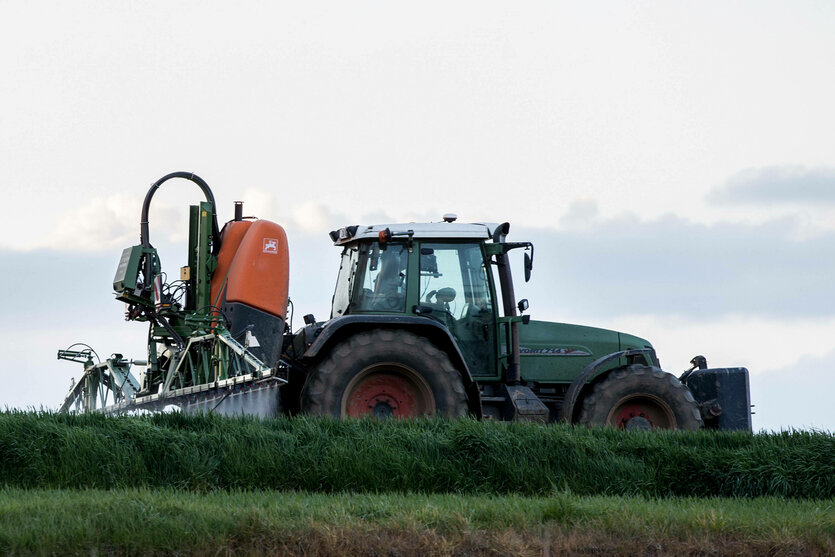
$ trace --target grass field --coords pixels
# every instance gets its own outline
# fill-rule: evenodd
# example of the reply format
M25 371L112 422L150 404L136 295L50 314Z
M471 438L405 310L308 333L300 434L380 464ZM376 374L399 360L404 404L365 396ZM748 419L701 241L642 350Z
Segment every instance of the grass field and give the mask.
M735 499L709 498L648 499L641 497L581 496L559 493L541 497L437 494L317 494L269 491L265 492L215 491L199 493L168 489L84 490L28 490L0 488L0 554L64 554L261 553L315 555L369 554L422 555L474 554L538 555L550 553L652 555L713 554L765 555L825 555L835 553L835 500L787 501L781 498Z
M265 420L172 414L139 417L71 416L46 413L0 412L0 554L260 554L317 555L370 554L403 555L544 555L553 554L676 555L835 555L835 436L824 432L791 432L768 434L697 432L628 433L565 426L441 420L401 421L287 419Z
M143 417L77 416L8 412L0 414L0 485L30 488L126 488L159 487L195 490L232 489L301 490L311 492L398 492L537 495L565 491L580 495L640 495L648 497L751 497L774 496L814 499L835 498L835 435L819 432L760 434L701 432L625 432L554 425L435 420L417 421L345 421L302 419L257 420L172 414Z

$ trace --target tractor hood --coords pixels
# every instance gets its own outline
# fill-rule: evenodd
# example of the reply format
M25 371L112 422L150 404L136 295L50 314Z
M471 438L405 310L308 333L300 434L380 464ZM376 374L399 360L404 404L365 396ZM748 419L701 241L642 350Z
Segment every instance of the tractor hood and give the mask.
M531 321L526 325L519 326L519 330L522 380L527 381L552 382L571 382L588 364L601 357L621 350L633 348L653 348L649 342L638 337L610 330L579 325L539 321ZM617 367L624 364L615 359L609 367Z

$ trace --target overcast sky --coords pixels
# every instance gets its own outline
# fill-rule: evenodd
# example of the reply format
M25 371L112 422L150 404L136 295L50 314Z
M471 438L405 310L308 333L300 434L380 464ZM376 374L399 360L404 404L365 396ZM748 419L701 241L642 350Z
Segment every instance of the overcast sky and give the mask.
M453 211L464 221L511 221L511 239L536 241L534 280L520 289L536 319L583 323L630 332L652 340L667 370L678 374L695 354L704 354L713 367L748 366L758 429L835 428L831 394L835 389L835 116L832 60L835 53L835 8L830 2L430 2L426 3L136 2L121 1L32 3L0 0L0 191L5 209L0 225L0 331L0 405L57 407L80 368L55 360L55 351L77 341L90 342L103 356L117 351L142 359L146 330L122 319L123 306L112 299L111 280L122 248L138 242L140 205L149 184L172 170L193 170L213 186L222 221L232 217L232 201L244 199L247 212L284 224L291 243L291 295L299 313L326 317L339 260L326 231L345 224L434 219ZM195 188L169 185L155 197L150 232L168 270L184 265L186 206L199 199Z

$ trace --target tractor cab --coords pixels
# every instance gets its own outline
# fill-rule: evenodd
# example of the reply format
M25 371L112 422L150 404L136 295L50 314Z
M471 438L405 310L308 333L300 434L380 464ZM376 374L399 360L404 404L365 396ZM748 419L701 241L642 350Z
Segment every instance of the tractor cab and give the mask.
M497 288L490 264L496 251L491 241L498 224L459 224L446 217L447 221L440 223L413 223L344 228L330 234L335 244L343 246L342 260L334 295L331 318L353 315L398 315L433 320L445 328L454 340L474 378L500 378L503 359L510 353L500 345L499 340L504 338L497 297Z

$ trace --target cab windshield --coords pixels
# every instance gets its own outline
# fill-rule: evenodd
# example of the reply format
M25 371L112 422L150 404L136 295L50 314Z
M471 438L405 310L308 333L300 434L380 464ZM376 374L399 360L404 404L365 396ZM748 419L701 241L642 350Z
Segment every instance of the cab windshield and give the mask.
M341 259L341 263L334 294L332 300L332 307L331 318L338 317L347 314L350 301L350 296L353 286L353 281L356 271L358 255L358 249L355 247L346 247L343 251Z

